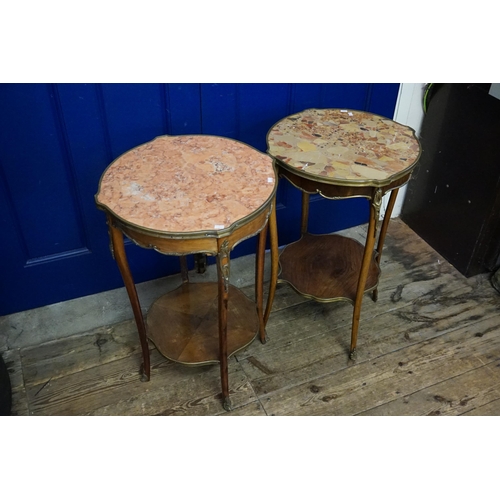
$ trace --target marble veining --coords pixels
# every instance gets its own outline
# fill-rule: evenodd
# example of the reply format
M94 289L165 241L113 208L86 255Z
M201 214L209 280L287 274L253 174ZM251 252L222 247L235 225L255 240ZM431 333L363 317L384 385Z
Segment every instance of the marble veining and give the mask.
M290 166L311 175L352 182L373 180L382 181L391 177L414 165L419 156L420 146L411 128L372 113L345 109L310 109L287 117L276 124L269 132L267 138L269 154Z
M221 137L204 135L186 135L182 136L162 136L128 151L113 162L102 175L96 201L130 223L152 230L177 233L225 229L234 223L258 210L272 195L276 182L272 158L241 142Z

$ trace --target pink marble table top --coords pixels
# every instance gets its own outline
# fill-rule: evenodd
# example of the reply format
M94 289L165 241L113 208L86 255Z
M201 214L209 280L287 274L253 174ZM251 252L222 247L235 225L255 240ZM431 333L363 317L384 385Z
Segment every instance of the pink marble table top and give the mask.
M241 142L221 137L204 135L186 135L182 136L160 136L125 153L114 161L103 173L96 198L96 203L129 223L149 230L172 233L223 230L240 220L251 215L268 201L276 189L276 181L272 158Z
M322 179L327 182L343 184L378 184L388 182L395 177L399 177L414 166L420 154L420 146L413 129L383 117L366 112L343 109L309 109L302 112L286 117L273 126L267 135L268 151L270 155L308 177Z

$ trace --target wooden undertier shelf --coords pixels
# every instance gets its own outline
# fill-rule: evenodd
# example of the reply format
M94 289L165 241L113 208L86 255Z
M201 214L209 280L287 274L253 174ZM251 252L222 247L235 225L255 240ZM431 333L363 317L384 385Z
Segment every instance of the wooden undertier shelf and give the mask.
M287 246L280 255L280 271L279 282L287 282L301 294L321 302L329 302L337 300L349 300L354 302L355 298L364 250L364 248L360 243L353 239L338 235L314 235L306 233L301 239ZM365 291L369 291L377 286L380 268L372 257L368 277L366 282Z
M218 303L218 283L185 283L178 288L164 295L155 301L147 315L147 335L160 352L168 359L185 364L206 364L219 362ZM250 344L256 336L259 326L259 322L255 303L236 287L229 285L227 351L229 356Z

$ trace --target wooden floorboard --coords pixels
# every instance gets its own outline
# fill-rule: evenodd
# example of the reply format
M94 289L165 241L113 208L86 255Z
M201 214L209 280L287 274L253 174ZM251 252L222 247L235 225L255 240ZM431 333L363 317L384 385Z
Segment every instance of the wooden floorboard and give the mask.
M471 362L471 369L440 382L440 377L436 377L433 370L427 370L425 382L421 376L421 381L428 385L424 388L410 394L405 395L363 413L365 415L394 415L398 416L409 415L458 415L480 411L483 408L496 403L500 400L500 368L498 362L494 361L486 365L474 366ZM463 368L467 369L467 362L462 361ZM447 376L452 376L453 370L447 371Z
M135 325L132 320L31 347L10 350L3 353L13 383L13 415L153 415L176 416L357 415L363 416L450 415L500 415L500 296L490 284L487 274L466 279L401 221L391 220L381 264L382 271L377 303L368 294L364 297L358 340L358 359L354 362L348 358L352 306L349 302L319 303L303 298L286 284L279 285L267 328L268 342L263 345L257 340L229 359L229 380L233 412L224 412L220 399L219 365L183 366L165 359L151 346L152 373L150 382L140 382L141 353ZM361 241L366 228L358 227L343 232ZM253 285L242 290L253 299Z
M500 353L500 339L495 331L481 337L475 337L476 325L453 331L389 352L384 355L353 364L349 369L342 369L327 375L310 377L301 384L278 390L268 394L263 403L264 407L269 414L282 415L356 415L435 384L482 366L486 363L498 364ZM410 414L418 416L420 410L416 406ZM491 384L490 376L479 384ZM382 414L392 414L382 410ZM466 390L464 396L470 397Z

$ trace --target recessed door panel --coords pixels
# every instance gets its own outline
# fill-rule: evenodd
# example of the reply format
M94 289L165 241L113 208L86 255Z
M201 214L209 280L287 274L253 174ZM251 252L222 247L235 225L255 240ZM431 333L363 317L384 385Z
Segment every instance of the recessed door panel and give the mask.
M72 162L68 151L57 88L52 85L4 85L0 94L0 107L4 124L0 133L0 160L3 171L4 189L17 230L19 249L26 264L33 264L72 252L84 252L87 245L79 203L75 195L77 190ZM56 219L59 224L52 224Z
M126 151L159 135L210 134L235 138L265 152L267 131L278 119L309 107L347 107L367 110L392 117L399 84L182 84L0 84L0 221L2 225L0 252L0 316L123 286L121 277L109 251L109 242L104 214L95 207L94 199L100 177L109 163ZM313 232L329 232L367 220L367 212L364 200L328 201L312 195L309 226ZM129 242L127 252L133 277L140 282L179 272L179 259L141 248ZM277 197L279 242L282 246L298 237L301 201L300 192L285 182L279 184ZM232 253L232 258L255 251L254 237L237 246Z

